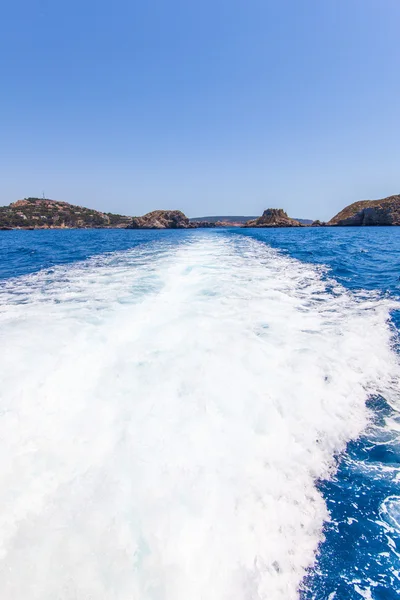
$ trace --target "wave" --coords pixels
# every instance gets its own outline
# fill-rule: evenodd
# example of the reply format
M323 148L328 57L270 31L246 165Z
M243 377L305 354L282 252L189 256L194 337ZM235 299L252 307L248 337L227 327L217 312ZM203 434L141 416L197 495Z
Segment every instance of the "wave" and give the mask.
M380 393L396 409L399 368L389 317L395 303L372 292L351 293L342 287L321 267L302 263L245 236L222 235L188 237L182 245L152 245L9 281L4 288L0 313L0 342L7 351L1 365L1 415L0 523L2 532L0 582L5 598L101 598L168 600L295 599L306 571L313 563L329 513L316 481L331 478L348 441L357 438L370 422L367 398ZM398 506L394 499L384 507L393 515Z

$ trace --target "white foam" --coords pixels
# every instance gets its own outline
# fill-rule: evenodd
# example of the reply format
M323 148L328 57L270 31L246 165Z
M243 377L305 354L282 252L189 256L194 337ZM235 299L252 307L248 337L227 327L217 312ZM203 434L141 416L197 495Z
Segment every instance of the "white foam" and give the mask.
M0 316L0 344L7 351L1 362L0 475L0 587L3 599L192 600L294 599L307 566L312 563L328 511L315 486L315 478L328 477L334 467L333 455L365 428L369 417L364 404L370 393L383 392L394 401L398 369L387 320L391 304L370 295L354 296L334 282L324 282L320 269L285 257L260 243L244 237L194 233L185 243L158 254L154 246L136 259L138 251L117 254L109 259L98 259L9 283ZM17 290L25 304L12 303Z
M400 496L393 495L386 498L381 505L380 510L380 515L394 532L400 535Z

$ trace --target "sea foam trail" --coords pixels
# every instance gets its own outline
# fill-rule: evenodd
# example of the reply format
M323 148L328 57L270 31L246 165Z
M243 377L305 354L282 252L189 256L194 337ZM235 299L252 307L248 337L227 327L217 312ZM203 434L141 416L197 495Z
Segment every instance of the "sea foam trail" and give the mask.
M290 600L298 597L298 588L307 567L313 563L327 511L314 481L328 477L334 467L334 456L364 429L369 419L365 403L370 394L382 393L394 404L399 371L388 322L390 303L372 295L354 295L324 277L320 269L286 257L258 242L240 236L196 233L183 244L172 247L155 246L92 260L8 282L0 315L2 348L7 350L1 362L0 473L0 590L4 600L102 599L135 600Z

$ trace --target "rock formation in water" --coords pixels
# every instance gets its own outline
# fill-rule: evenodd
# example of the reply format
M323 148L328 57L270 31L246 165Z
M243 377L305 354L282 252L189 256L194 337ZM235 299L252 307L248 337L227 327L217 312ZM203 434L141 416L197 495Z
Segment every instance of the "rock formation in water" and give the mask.
M157 210L146 214L141 217L134 217L128 227L130 229L181 229L204 228L212 228L220 225L213 222L205 221L192 221L182 212L178 210Z
M348 206L341 211L328 222L328 226L377 226L400 225L400 195L396 195L378 200L368 200L356 202Z
M269 208L264 211L262 216L256 219L247 221L244 225L244 227L255 227L259 228L272 227L301 227L302 225L297 221L289 217L283 209L279 209Z
M128 227L134 229L187 229L192 227L189 220L184 213L178 210L156 210L139 217L134 217Z

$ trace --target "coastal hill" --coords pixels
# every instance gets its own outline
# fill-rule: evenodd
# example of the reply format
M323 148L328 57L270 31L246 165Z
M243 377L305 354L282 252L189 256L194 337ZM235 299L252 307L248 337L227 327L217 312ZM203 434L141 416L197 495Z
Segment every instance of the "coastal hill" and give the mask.
M47 199L29 197L0 208L0 229L4 230L13 229L53 229L76 228L114 228L137 229L180 229L204 227L214 227L220 225L213 222L200 221L202 222L190 221L180 210L158 210L139 217L133 217L110 213L105 213L84 207L70 204L66 202Z
M301 227L300 222L288 217L287 213L283 209L279 209L269 208L264 211L262 216L256 219L247 221L244 225L244 227L266 228L267 227Z
M15 228L32 229L67 228L112 228L116 227L121 228L126 228L133 218L111 213L105 213L79 206L74 205L64 202L47 199L31 198L27 198L12 203L8 206L0 207L0 229L11 229Z
M369 226L400 225L400 195L394 195L383 199L375 200L366 200L353 203L342 210L328 222L328 226Z
M134 217L102 212L65 202L41 198L26 198L0 208L0 229L52 229L75 228L114 228L137 229L188 229L214 227L233 227L260 228L318 226L375 226L400 225L400 194L377 200L366 200L353 203L342 210L327 223L290 218L283 209L271 208L265 210L262 216L249 218L242 216L222 216L189 218L179 210L156 210L139 217Z

